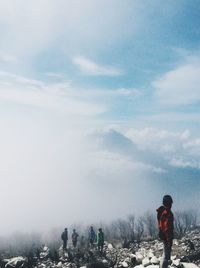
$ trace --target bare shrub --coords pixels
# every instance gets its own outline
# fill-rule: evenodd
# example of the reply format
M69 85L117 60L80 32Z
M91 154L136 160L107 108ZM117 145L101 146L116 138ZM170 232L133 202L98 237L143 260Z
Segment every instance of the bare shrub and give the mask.
M147 236L151 238L152 239L154 239L157 235L157 223L155 215L149 212L146 212L142 218L142 219L144 223Z
M188 231L197 226L197 215L196 211L192 210L188 210L186 211L177 211L175 214L175 233L178 238L179 238L183 237L186 233Z
M135 240L136 238L137 242L140 242L142 240L144 233L144 225L143 218L141 217L139 217L136 222L135 225Z
M134 242L135 238L135 216L132 214L128 216L128 223L129 233L129 237L131 242Z

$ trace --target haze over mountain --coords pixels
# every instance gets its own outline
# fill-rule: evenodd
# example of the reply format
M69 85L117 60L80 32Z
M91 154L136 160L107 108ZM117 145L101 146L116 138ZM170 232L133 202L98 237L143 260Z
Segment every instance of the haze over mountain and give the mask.
M199 208L200 172L200 124L200 92L198 86L200 82L200 45L199 40L200 9L198 1L131 0L100 0L58 0L30 1L20 0L16 2L1 0L0 5L0 28L1 32L0 53L0 176L1 183L0 194L1 227L0 234L8 234L16 230L25 231L47 230L53 227L63 227L75 222L93 223L123 217L131 213L139 214L147 210L155 211L165 193L172 194L174 199L174 210L192 208Z

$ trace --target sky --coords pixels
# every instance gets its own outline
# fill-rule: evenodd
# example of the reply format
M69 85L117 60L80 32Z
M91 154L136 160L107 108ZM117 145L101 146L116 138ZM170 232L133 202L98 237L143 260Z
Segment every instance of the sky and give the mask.
M200 172L200 89L200 8L199 1L173 0L164 1L158 0L56 0L31 0L7 1L0 0L0 122L1 126L0 137L0 196L1 224L0 234L4 234L17 230L23 231L44 230L59 226L65 226L75 222L84 222L91 223L121 218L133 213L138 215L148 210L153 211L159 206L164 194L172 194L174 201L174 210L199 208Z

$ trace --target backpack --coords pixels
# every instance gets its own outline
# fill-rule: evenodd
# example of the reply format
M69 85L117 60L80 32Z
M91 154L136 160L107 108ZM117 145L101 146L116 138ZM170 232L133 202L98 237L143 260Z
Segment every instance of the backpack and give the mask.
M159 233L158 235L161 240L163 241L167 240L167 236L169 235L167 235L169 228L170 223L169 220L169 213L165 208L165 207L161 206L163 207L161 207L156 211L158 212L157 217L158 221Z

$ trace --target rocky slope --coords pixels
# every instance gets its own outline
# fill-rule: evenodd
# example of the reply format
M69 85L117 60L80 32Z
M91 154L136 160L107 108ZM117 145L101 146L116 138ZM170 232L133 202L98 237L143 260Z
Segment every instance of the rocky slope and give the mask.
M110 243L105 243L104 251L101 255L94 246L93 250L83 246L76 249L68 249L68 252L63 252L62 248L55 250L50 250L46 245L38 252L32 252L27 257L20 256L1 260L1 267L12 268L26 267L51 268L61 267L78 268L80 267L85 268L104 268L108 267L121 268L131 267L140 268L158 268L162 253L162 242L155 240L153 241L144 241L138 244L138 243L131 244L129 248L122 248L118 245L114 245ZM170 267L177 268L193 268L200 267L200 230L196 229L196 230L188 232L185 237L181 239L174 239L173 250Z

